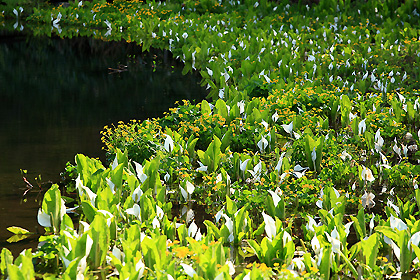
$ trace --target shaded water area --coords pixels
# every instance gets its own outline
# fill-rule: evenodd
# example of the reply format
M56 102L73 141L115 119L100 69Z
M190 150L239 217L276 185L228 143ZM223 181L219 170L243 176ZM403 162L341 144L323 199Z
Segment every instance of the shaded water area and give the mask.
M101 150L100 131L105 125L133 119L141 120L160 116L179 99L201 100L208 94L199 84L200 79L198 75L182 76L182 64L172 59L170 52L141 53L140 47L133 43L117 42L108 42L87 38L64 39L44 37L34 37L17 33L8 33L0 31L0 247L6 247L13 250L15 254L25 248L36 246L37 237L16 243L9 244L6 240L12 235L5 228L15 225L25 228L32 232L40 230L36 218L42 195L34 178L40 174L43 182L58 182L67 161L74 162L74 154L81 153L104 160L104 151ZM26 187L19 169L28 170L27 178L35 188L23 198Z

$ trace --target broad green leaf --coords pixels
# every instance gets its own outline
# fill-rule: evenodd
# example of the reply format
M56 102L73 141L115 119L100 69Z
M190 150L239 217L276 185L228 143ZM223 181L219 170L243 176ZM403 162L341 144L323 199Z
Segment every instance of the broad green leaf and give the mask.
M272 266L274 262L274 258L276 257L276 253L271 242L267 237L264 237L261 243L261 251L262 259L259 260L263 262L268 266Z
M32 249L25 249L25 250L21 252L15 261L15 265L18 266L21 272L24 277L24 279L35 279L35 274L33 262L32 257ZM13 279L15 278L11 277L9 278Z
M201 112L203 115L206 114L210 115L211 113L211 109L209 103L205 100L204 99L201 103Z
M11 264L7 266L7 272L9 277L8 277L9 279L18 280L26 280L26 279L23 274L23 273L19 267L15 265Z
M410 269L411 264L412 260L412 254L411 250L408 249L408 242L410 238L410 236L407 230L404 230L399 232L399 244L398 244L400 248L400 258L401 272L403 273L407 273Z
M376 264L377 256L380 243L380 238L378 234L374 233L366 240L362 240L362 251L366 258L366 265L370 267L372 269L374 269Z
M209 172L214 172L218 167L221 157L221 141L215 136L214 135L212 143L209 146L206 152L206 154L210 159L212 164L210 164L209 168Z
M209 235L213 234L215 239L218 239L221 235L219 228L210 221L209 220L205 220L203 223L206 225L207 229L207 235Z
M252 237L255 238L258 236L262 235L264 233L265 229L265 222L262 222L258 228L252 233Z
M218 99L215 104L215 114L219 114L222 117L226 119L227 119L228 115L228 112L226 104L222 99Z
M223 242L226 244L230 243L230 239L231 233L229 229L226 224L223 224L223 225L220 230L220 239L223 239Z
M306 271L310 271L310 269L314 266L311 256L311 254L307 252L303 256L303 263L304 261Z
M210 163L208 162L209 160L206 156L204 151L200 150L199 151L198 149L197 154L200 160L204 165L209 166L208 164Z
M77 279L78 269L78 265L80 261L81 257L78 257L71 261L68 266L64 272L63 277L65 279Z
M261 260L263 259L263 253L261 248L255 240L247 240L247 241L250 246L254 251L257 256L258 259Z
M275 217L276 215L276 207L274 205L273 198L271 196L267 196L266 199L266 207L267 211L270 216Z
M3 248L1 252L0 261L0 273L4 275L6 275L8 265L13 264L13 256L11 252L6 248Z
M420 189L418 188L416 189L415 190L415 196L417 205L420 210Z
M92 222L96 214L97 209L90 204L90 202L86 201L82 201L81 205L82 207L83 212L90 224Z
M106 254L108 250L110 241L110 235L109 228L106 221L105 217L102 215L95 215L94 219L90 227L89 231L91 235L93 242L92 248L89 256L95 268L103 265L105 260Z
M394 241L394 242L398 243L399 241L399 237L398 233L394 232L396 231L392 229L388 226L377 226L376 228L375 226L375 231L381 232L382 233L386 236ZM408 243L408 240L407 241Z
M224 153L226 149L231 143L232 134L231 130L228 130L223 136L221 142L221 148L220 146L221 152L223 152Z
M13 233L13 234L20 235L30 234L31 233L27 230L23 228L15 226L10 226L12 227L8 227L7 230Z
M107 188L103 188L100 192L99 190L98 195L96 199L96 203L98 207L98 209L110 211L110 209L112 206L113 205L119 203L113 200L115 199L116 201L116 197L113 194L110 188L106 187Z
M366 235L366 226L364 209L363 206L358 212L357 217L351 216L350 217L354 223L353 224L356 231L356 234L359 240L363 240Z
M154 270L155 270L161 267L161 256L158 249L159 239L157 241L156 238L145 237L141 243L142 250L143 254L143 258L146 266ZM163 236L163 235L159 238L164 237L166 240L166 236Z
M28 234L18 234L14 235L7 239L8 244L9 243L13 243L18 242L27 238L31 235Z
M305 142L304 146L306 159L307 159L307 163L309 167L311 170L315 170L314 161L313 163L312 156L312 152L315 147L316 147L316 143L312 137L308 134L306 134L305 137Z
M194 156L195 147L198 140L198 138L194 138L193 134L192 134L189 139L188 141L187 150L190 158L193 158Z
M413 244L411 244L411 248L412 247L414 252L416 256L416 257L420 259L420 248L417 246Z
M55 232L57 233L59 231L59 227L61 222L61 220L65 213L65 209L64 204L61 198L61 194L59 188L57 184L54 184L45 194L42 203L42 210L47 214L51 216L51 222Z
M180 242L181 245L185 246L187 245L187 241L186 239L188 236L187 228L185 224L183 224L177 228L178 238Z
M119 166L121 163L123 166L127 168L128 166L128 152L126 149L123 153L120 149L117 149L117 158Z
M110 178L112 182L115 185L114 190L117 197L117 201L119 201L122 189L122 179L123 175L124 165L125 164L121 163L115 169L110 172Z
M80 258L86 256L90 253L91 247L93 241L90 236L89 233L90 232L85 232L77 241L75 248L75 256L73 256L77 258L80 257Z
M324 136L320 136L316 142L316 155L315 166L315 170L316 172L320 172L321 171L321 167L322 153L324 142Z
M331 246L326 246L324 247L323 248L323 254L321 259L320 270L321 275L323 278L324 279L330 279L330 271L331 267L330 258L331 252L332 254Z
M350 248L350 252L349 259L353 260L354 259L357 257L361 256L360 255L359 253L360 253L362 249L362 245L361 241L359 241Z
M226 196L226 211L228 216L231 217L236 213L237 209L236 203L233 202L229 197L230 196Z
M406 105L407 105L407 114L411 120L413 120L415 116L416 112L414 108L414 106L412 102L408 101Z
M351 111L352 105L350 100L348 96L344 94L341 96L340 102L341 118L342 127L347 127L349 123L349 115Z

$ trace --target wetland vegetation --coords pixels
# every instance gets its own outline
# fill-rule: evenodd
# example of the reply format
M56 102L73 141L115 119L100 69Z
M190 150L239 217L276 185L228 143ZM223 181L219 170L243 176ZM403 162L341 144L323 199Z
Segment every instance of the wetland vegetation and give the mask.
M184 64L184 73L199 71L203 86L209 89L208 99L196 104L190 100L181 100L162 117L109 124L101 132L107 163L79 154L66 170L68 181L65 186L54 185L45 193L37 222L46 229L37 251L25 250L14 260L7 248L1 251L0 273L11 279L55 278L76 279L262 279L303 278L307 279L417 277L420 253L420 192L418 188L420 129L419 64L420 60L419 2L412 0L332 1L320 0L318 4L284 1L242 1L188 0L159 2L117 1L78 1L59 6L7 7L0 16L0 23L13 20L12 27L29 29L32 33L66 37L87 36L108 40L135 42L145 51L151 48L169 51ZM195 218L193 204L204 208L209 218L199 222ZM18 227L9 229L19 238L29 233Z

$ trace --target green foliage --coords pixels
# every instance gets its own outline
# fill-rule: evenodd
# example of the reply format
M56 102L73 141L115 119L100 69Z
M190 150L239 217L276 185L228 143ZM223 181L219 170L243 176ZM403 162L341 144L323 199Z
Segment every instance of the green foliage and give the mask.
M209 92L208 99L196 104L185 100L159 119L124 122L103 129L102 138L110 167L83 155L75 155L75 165L67 168L70 181L67 190L76 190L79 219L77 230L68 214L58 186L54 185L44 196L38 220L48 233L39 240L45 242L36 254L40 269L48 269L65 279L107 277L116 269L121 279L158 278L230 279L260 279L288 277L329 278L340 274L356 278L394 277L397 272L406 273L419 270L413 259L420 256L418 209L420 191L413 189L420 174L418 165L419 125L419 78L418 3L414 1L321 1L317 4L263 1L225 2L204 1L131 2L71 2L68 7L36 7L26 19L29 29L35 33L70 37L86 35L111 40L136 41L145 50L152 48L167 49L184 62L184 73L197 70ZM13 262L10 252L2 250L0 269L12 279L34 278L30 252L26 251ZM206 204L216 221L206 220L202 224L187 211L185 223L180 223L172 209L173 204L187 207L192 202ZM255 256L259 261L244 267L244 258ZM390 200L385 207L382 197L393 198L392 192L405 199ZM357 240L347 241L353 225ZM13 10L9 7L4 17L14 19ZM388 218L370 215L372 211L387 214ZM12 233L26 235L25 231L12 227ZM303 217L307 217L307 224L296 225ZM232 258L230 252L241 252ZM415 195L417 204L410 201Z

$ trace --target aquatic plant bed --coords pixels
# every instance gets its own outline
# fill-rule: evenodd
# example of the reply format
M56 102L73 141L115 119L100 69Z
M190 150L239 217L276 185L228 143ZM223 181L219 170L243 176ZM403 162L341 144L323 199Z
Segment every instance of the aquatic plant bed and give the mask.
M419 270L420 243L420 192L418 188L420 129L419 77L420 45L418 1L321 1L317 4L290 4L286 1L203 1L130 2L71 2L68 6L34 8L30 11L9 8L0 18L16 18L16 29L23 21L33 32L71 36L86 35L111 40L136 41L145 51L150 48L167 49L185 63L184 72L199 71L210 93L206 102L181 101L162 118L111 125L103 129L102 138L109 160L109 165L83 155L76 155L74 164L67 165L67 175L74 179L64 188L76 194L75 201L63 196L57 184L46 192L38 216L39 223L46 231L36 252L25 250L15 261L8 250L2 249L0 272L11 279L31 279L38 277L72 279L141 279L275 279L347 277L357 279L415 276ZM206 209L209 219L195 218L192 203ZM10 228L19 238L29 233L19 228ZM178 213L172 211L173 205L183 209Z

